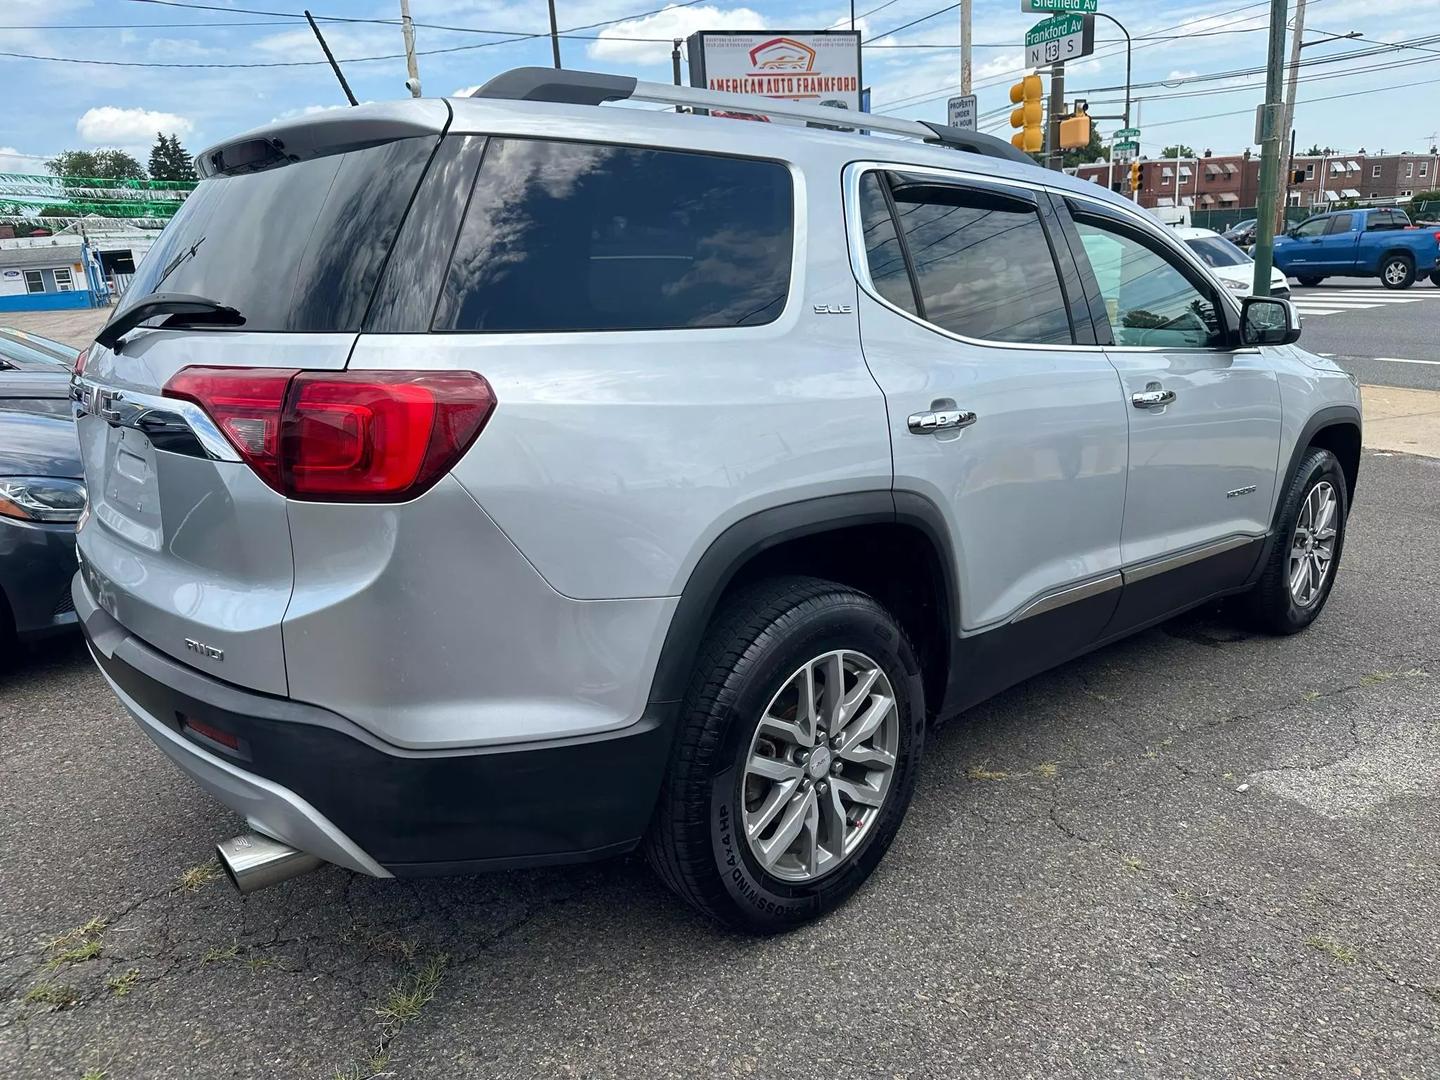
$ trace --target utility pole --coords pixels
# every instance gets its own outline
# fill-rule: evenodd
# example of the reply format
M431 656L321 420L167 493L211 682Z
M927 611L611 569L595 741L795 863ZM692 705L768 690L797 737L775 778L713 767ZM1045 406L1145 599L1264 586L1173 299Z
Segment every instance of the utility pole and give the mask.
M1287 7L1287 0L1272 0L1267 59L1265 102L1258 114L1257 135L1261 142L1261 155L1252 292L1258 296L1269 296L1277 208L1279 160L1282 131L1280 124L1283 106L1281 100Z
M1046 167L1055 171L1063 171L1063 151L1060 147L1060 125L1064 110L1064 61L1053 63L1051 70L1051 86L1046 128Z
M961 69L960 90L961 95L970 95L972 91L972 32L971 28L973 0L960 0Z
M405 83L413 98L421 98L421 85L415 49L414 30L409 8L409 0L400 0L402 27L406 56L408 77Z
M1289 58L1289 64L1283 117L1280 128L1281 133L1289 132L1290 147L1280 188L1281 194L1275 226L1276 233L1284 231L1286 209L1290 187L1293 177L1294 133L1294 114L1297 89L1298 73L1307 0L1296 0L1295 18Z
M548 0L548 9L554 68L558 69L562 68L555 0Z

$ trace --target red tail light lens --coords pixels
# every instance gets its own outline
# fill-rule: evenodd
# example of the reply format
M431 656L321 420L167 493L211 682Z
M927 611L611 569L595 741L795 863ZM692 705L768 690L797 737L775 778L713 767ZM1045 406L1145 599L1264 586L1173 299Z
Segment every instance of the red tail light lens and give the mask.
M484 377L471 372L316 372L288 370L190 367L179 372L166 384L165 395L193 400L205 408L244 459L268 484L288 497L324 501L399 501L420 495L449 470L480 433L496 404L493 392Z
M77 376L82 375L86 364L88 360L89 347L87 347L80 352L76 358L73 369L73 374Z

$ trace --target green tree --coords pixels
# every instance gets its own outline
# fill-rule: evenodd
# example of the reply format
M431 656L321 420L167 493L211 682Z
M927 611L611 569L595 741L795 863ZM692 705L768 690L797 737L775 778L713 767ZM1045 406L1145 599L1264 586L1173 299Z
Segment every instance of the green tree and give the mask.
M45 167L53 175L60 177L89 177L120 180L142 180L147 177L138 160L120 149L94 151L82 150L64 151L48 161Z
M157 133L156 141L151 150L149 160L149 177L154 180L181 181L192 181L197 179L190 156L180 143L176 135L167 136L162 133Z
M1162 158L1194 158L1196 155L1194 149L1186 144L1176 144L1165 147L1159 155Z

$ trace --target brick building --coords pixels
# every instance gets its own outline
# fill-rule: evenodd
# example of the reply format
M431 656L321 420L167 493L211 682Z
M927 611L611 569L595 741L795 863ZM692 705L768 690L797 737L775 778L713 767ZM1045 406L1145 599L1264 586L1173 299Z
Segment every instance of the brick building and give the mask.
M1440 157L1435 153L1367 154L1362 151L1354 154L1296 155L1293 170L1304 174L1300 182L1290 184L1289 205L1319 210L1344 200L1406 199L1416 192L1440 188ZM1178 206L1204 210L1253 208L1259 187L1259 155L1203 155L1197 158L1144 159L1139 203L1148 208ZM1078 167L1076 176L1104 185L1111 184L1111 166L1107 161ZM1116 164L1113 173L1113 190L1128 192L1128 166Z

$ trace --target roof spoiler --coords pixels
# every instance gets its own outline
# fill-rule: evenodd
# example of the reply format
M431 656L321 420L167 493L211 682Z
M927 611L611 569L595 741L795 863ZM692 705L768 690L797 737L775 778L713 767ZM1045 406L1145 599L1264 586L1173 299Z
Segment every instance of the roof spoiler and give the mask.
M524 101L538 101L595 106L614 101L632 100L703 109L756 114L803 121L833 129L870 131L917 139L926 143L1034 166L1033 160L1007 142L989 135L926 122L906 120L870 113L859 114L852 122L833 107L810 105L752 95L729 94L711 90L642 81L629 76L539 67L520 67L499 74L473 92L472 97Z

